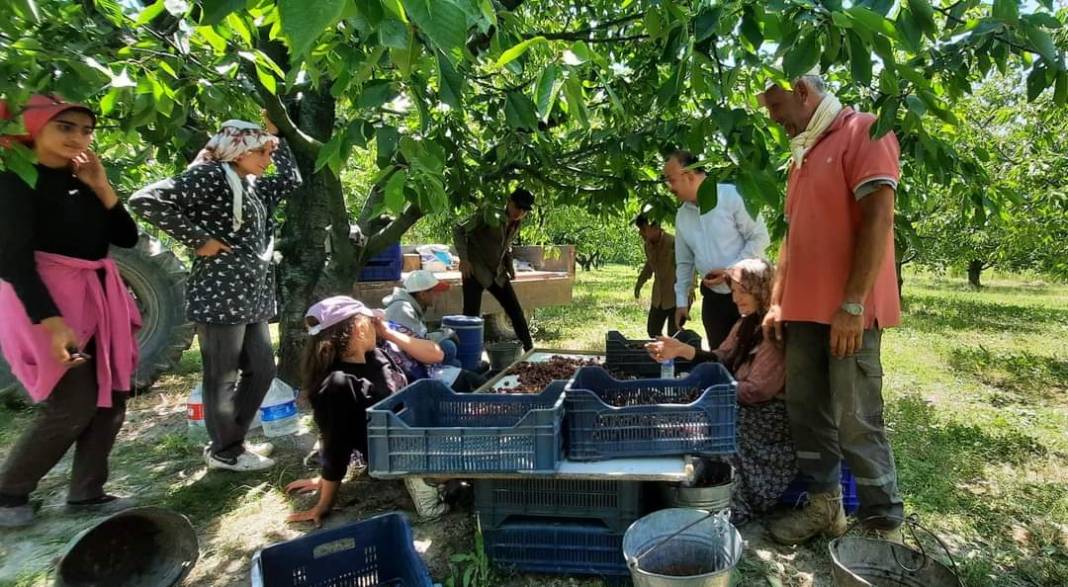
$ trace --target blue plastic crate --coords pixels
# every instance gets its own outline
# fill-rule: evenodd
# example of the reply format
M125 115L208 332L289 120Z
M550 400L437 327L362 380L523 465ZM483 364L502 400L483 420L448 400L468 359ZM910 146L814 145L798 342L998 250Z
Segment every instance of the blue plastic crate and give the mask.
M613 531L622 532L642 515L642 483L632 481L532 478L528 479L491 479L474 481L474 502L482 528L495 529L515 518L535 516L542 517L597 520Z
M651 357L645 347L653 339L629 339L617 331L608 331L605 337L605 360L604 365L606 369L618 375L642 378L659 378L661 374L661 365ZM693 366L690 360L676 359L674 364L676 373L692 371Z
M252 585L266 587L432 587L433 583L425 565L414 549L411 531L406 519L401 513L388 513L338 528L314 533L262 549L253 558Z
M617 581L630 575L622 551L623 532L615 532L600 524L570 520L548 520L542 519L508 522L496 529L482 529L486 554L495 567L508 571L572 575L594 575Z
M841 483L843 499L843 508L847 514L854 514L859 507L859 502L855 480L845 461L841 461ZM780 499L780 503L794 507L801 507L808 501L807 482L800 474L789 486Z
M556 470L562 453L563 382L555 382L538 394L457 394L438 380L420 380L368 409L369 473L378 477L400 476L407 474L438 473L460 474L476 472L550 472Z
M612 458L677 455L720 455L736 453L736 381L721 364L707 363L696 366L688 376L682 379L621 381L615 379L600 367L582 367L567 385L565 407L566 450L569 459L582 461L603 460Z
M400 279L403 267L403 255L401 247L398 243L389 246L369 259L361 270L358 277L358 282L383 281L395 281Z

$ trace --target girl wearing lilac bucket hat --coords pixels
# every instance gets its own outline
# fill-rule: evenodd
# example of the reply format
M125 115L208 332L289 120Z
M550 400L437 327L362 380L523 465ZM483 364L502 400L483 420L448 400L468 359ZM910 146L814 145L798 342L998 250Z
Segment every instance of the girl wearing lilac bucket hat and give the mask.
M409 382L401 366L382 344L388 341L408 355L423 363L439 363L444 355L435 343L391 330L385 325L383 312L347 296L334 296L314 304L306 313L305 322L310 339L305 347L302 363L302 398L310 403L320 436L320 478L295 480L286 487L287 492L309 493L319 490L319 501L311 509L289 515L288 522L311 521L318 527L333 507L338 489L352 462L366 456L367 450L366 408L406 386Z

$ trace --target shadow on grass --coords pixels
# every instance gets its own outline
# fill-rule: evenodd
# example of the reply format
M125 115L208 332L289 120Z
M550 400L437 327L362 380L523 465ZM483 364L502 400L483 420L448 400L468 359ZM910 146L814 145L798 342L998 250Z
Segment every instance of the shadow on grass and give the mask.
M1025 400L1062 398L1068 389L1068 362L1056 357L1040 355L1025 351L998 352L992 351L980 345L979 347L957 347L952 350L948 359L949 365L957 372L974 377L981 382L1024 396Z
M1033 438L1016 429L1000 429L996 432L983 426L940 418L933 405L916 396L906 396L888 404L889 420L894 422L893 444L897 459L899 485L908 498L909 506L923 517L961 516L971 523L982 538L982 556L990 556L992 546L999 557L992 566L969 560L964 570L969 585L990 585L1067 584L1060 579L1068 579L1068 556L1065 552L1061 526L1049 521L1050 515L1062 510L1068 498L1068 487L1054 482L1017 482L995 487L988 479L988 467L1010 465L1022 471L1039 458L1046 457L1048 450ZM1028 528L1028 540L1013 539L1013 532L1016 527Z
M903 300L904 324L907 328L929 333L942 333L952 330L971 330L1003 333L1010 332L1033 334L1046 332L1050 323L1068 323L1068 311L1062 310L973 300L964 298L922 294L907 294Z

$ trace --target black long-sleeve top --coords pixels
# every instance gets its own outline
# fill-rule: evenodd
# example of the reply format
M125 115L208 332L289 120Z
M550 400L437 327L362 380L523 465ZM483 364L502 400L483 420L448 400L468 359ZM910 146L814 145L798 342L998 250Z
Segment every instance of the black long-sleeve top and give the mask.
M210 324L243 324L266 321L276 314L276 304L273 265L275 223L274 214L281 201L301 185L302 179L290 148L282 141L273 156L276 172L253 180L243 179L242 223L238 231L233 228L233 193L223 168L230 163L211 162L194 166L177 176L145 187L130 197L130 209L194 250L213 238L229 245L233 250L210 257L195 256L187 284L187 316L194 322Z
M110 244L126 248L136 245L138 238L137 226L123 205L119 203L109 210L103 204L92 189L75 177L69 169L57 169L37 164L38 178L36 186L32 187L11 171L0 172L0 278L10 283L33 323L61 315L37 270L34 252L39 251L89 260L98 260L107 256Z
M355 451L360 451L366 458L368 449L366 408L406 386L407 381L401 368L379 348L367 354L367 362L362 364L339 362L334 365L332 371L310 397L314 418L320 434L320 452L321 476L323 480L338 482L344 478Z

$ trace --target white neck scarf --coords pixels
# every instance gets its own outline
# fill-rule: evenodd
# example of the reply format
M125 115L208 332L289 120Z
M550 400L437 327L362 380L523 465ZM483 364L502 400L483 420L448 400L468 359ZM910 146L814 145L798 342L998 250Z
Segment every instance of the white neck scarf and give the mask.
M832 93L826 93L809 122L805 130L790 140L790 147L792 155L792 162L798 169L802 166L805 154L815 145L843 109L841 102Z
M233 195L232 214L232 227L235 232L241 228L243 221L243 205L244 185L232 162L247 152L272 144L277 148L278 138L265 131L257 124L239 120L228 120L222 124L221 129L211 138L189 167L211 162L222 162L227 181Z

